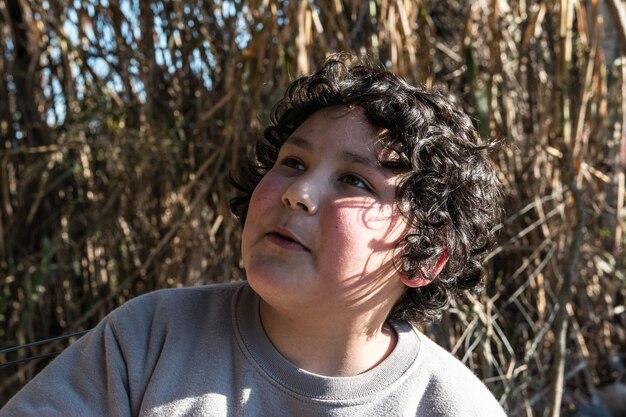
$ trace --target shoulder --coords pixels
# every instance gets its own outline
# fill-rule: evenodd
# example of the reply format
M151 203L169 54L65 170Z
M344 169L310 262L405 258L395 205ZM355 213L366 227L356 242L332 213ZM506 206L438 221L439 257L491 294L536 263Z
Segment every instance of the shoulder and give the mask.
M137 297L128 301L113 311L112 315L117 316L131 314L140 314L143 312L155 314L163 311L169 314L176 314L177 311L201 311L213 307L229 306L232 298L239 289L248 284L244 282L232 282L234 283L203 285L205 286L174 288L157 290Z
M200 357L204 359L226 355L232 324L231 304L246 283L233 283L198 287L161 290L141 296L127 302L112 312L87 334L70 346L49 365L2 409L1 416L32 415L94 416L105 415L138 415L144 395L150 387L161 396L169 392L169 388L158 389L160 383L181 380L198 362L193 359ZM161 374L160 379L156 377L157 371Z
M135 298L127 302L112 312L108 319L115 333L120 336L124 334L130 336L146 332L151 333L159 329L166 331L193 331L195 327L205 325L211 322L217 322L225 325L230 322L232 306L232 301L238 291L248 283L242 282L158 290Z
M490 417L500 417L505 416L503 409L488 388L473 373L468 367L450 353L422 334L417 331L420 342L420 347L418 372L423 372L428 378L426 393L423 400L428 407L439 412L437 415L445 416L456 415Z

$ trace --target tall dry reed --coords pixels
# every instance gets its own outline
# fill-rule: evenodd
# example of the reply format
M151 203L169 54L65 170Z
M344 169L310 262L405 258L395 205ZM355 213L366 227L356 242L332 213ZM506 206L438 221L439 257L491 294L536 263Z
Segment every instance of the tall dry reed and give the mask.
M624 379L626 332L624 257L624 174L626 170L626 67L619 41L626 45L623 4L618 1L453 0L301 1L272 0L175 2L110 0L106 6L96 0L0 1L0 348L90 328L114 307L136 295L159 288L243 279L238 251L239 230L226 208L232 193L226 173L238 163L269 118L269 110L289 81L315 68L330 51L350 51L380 61L410 81L445 91L473 116L483 136L501 139L509 146L494 157L507 190L507 215L499 229L501 243L486 263L493 276L482 296L454 304L442 322L424 329L473 368L513 415L558 415L590 397L600 385ZM33 360L0 369L0 405L48 361ZM0 355L1 362L57 352L66 345L60 341Z

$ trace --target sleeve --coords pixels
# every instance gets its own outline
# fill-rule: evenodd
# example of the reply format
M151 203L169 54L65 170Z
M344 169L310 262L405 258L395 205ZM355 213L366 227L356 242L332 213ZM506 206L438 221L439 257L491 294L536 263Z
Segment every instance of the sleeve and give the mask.
M111 316L108 316L92 330L68 348L45 368L0 410L0 417L44 416L111 416L128 417L132 415L129 392L127 367L120 344L111 322Z

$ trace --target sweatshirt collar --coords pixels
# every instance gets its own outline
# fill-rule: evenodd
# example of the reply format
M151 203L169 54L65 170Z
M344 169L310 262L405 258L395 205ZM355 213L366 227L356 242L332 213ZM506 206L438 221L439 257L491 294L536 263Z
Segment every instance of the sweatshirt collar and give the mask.
M290 362L277 351L265 333L260 320L258 295L246 284L240 288L233 301L234 319L233 325L238 342L244 354L262 376L281 386L292 395L308 399L329 400L353 400L364 399L378 393L393 384L399 382L408 376L410 367L417 361L420 343L417 333L410 324L402 321L391 321L390 323L398 335L396 346L389 356L375 367L359 375L347 377L330 377L315 374L299 368Z

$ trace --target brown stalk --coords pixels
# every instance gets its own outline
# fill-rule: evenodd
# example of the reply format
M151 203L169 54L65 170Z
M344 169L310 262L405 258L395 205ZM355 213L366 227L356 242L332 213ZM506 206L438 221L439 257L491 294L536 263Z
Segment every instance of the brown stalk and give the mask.
M4 58L0 63L0 340L11 345L90 327L123 301L153 289L243 278L239 260L239 228L228 212L227 171L236 168L269 119L270 108L288 82L335 51L363 52L391 67L412 83L431 85L451 95L475 120L484 137L500 139L508 145L492 155L506 189L506 219L497 229L500 242L484 264L489 273L485 294L456 301L442 323L423 330L474 368L512 414L538 415L555 406L557 389L566 398L588 403L597 385L613 382L606 358L626 342L620 305L626 294L619 276L623 263L626 70L613 62L611 46L600 41L614 24L624 40L623 4L608 0L616 12L605 15L602 27L593 17L600 2L534 2L511 0L490 2L380 0L365 2L342 0L299 2L260 0L233 2L233 14L224 13L226 2L142 2L130 12L117 0L106 9L93 0L79 3L62 0L45 9L37 2L0 2L0 45ZM0 370L0 404L45 364L41 360ZM577 255L576 276L570 276L572 245L577 241L579 196L589 212ZM556 351L564 333L572 348ZM562 365L557 379L549 367L558 363ZM75 14L79 23L75 31L67 30ZM569 169L573 169L577 189L570 187ZM52 346L33 349L32 354L49 352ZM562 325L564 306L568 308L566 325ZM139 34L124 28L137 24ZM566 281L572 279L569 299Z

